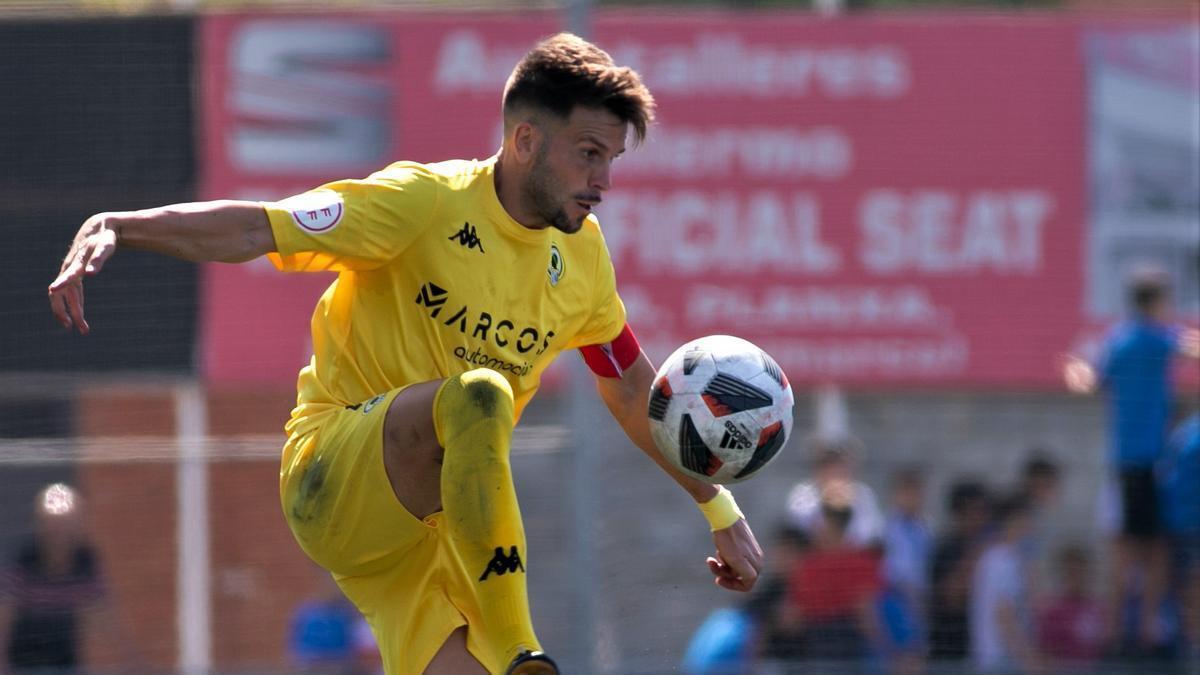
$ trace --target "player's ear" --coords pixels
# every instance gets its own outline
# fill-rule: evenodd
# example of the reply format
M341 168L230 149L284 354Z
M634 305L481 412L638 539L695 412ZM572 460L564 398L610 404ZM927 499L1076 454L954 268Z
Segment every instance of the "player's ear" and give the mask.
M512 140L514 155L521 165L531 164L541 145L546 140L545 136L538 127L530 121L526 120L516 124L513 130Z

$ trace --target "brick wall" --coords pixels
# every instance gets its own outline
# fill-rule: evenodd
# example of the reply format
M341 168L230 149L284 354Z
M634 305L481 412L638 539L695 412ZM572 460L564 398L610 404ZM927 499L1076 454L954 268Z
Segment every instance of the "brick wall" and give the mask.
M89 666L123 669L131 656L145 668L171 668L178 660L176 613L177 496L174 454L175 417L173 391L167 386L134 385L86 389L77 396L75 415L79 445L77 481L87 499L89 533L97 547L110 585L115 633L106 629L89 631L86 652ZM260 454L222 458L209 463L209 513L212 569L213 652L216 669L286 668L285 639L287 618L295 602L319 588L319 574L296 547L278 509L278 459ZM294 400L294 389L250 392L209 392L209 428L219 452L221 439L244 435L274 434L282 445L282 425Z

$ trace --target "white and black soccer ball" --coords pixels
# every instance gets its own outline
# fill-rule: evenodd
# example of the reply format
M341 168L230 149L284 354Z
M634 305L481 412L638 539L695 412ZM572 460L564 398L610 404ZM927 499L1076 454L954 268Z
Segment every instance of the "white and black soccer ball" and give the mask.
M650 391L648 413L652 435L660 451L687 475L715 484L732 483L745 480L764 468L777 454L790 436L793 423L793 393L784 373L768 354L750 342L733 336L713 335L688 342L676 350L659 368Z

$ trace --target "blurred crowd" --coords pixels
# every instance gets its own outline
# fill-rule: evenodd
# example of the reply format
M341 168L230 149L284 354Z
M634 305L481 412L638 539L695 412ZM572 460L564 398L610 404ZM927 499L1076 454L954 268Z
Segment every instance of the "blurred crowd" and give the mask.
M1149 569L1122 569L1133 578L1116 593L1101 593L1097 550L1080 540L1060 540L1049 527L1063 478L1060 464L1046 449L1030 449L1016 484L997 485L968 476L951 483L942 498L946 518L936 532L926 517L930 503L924 472L918 467L902 468L891 474L883 507L873 489L855 477L861 449L855 441L819 442L812 450L812 477L790 491L781 524L766 547L769 569L755 594L743 606L714 612L694 636L685 663L688 673L789 672L824 662L823 672L927 672L1038 673L1087 672L1104 663L1138 663L1142 668L1195 662L1200 644L1200 514L1200 416L1194 415L1179 425L1165 459L1172 469L1161 473L1160 489L1151 495L1165 519L1161 541L1168 553L1167 584L1156 592ZM1149 593L1155 607L1149 615L1140 612ZM1179 489L1181 471L1188 471L1189 489ZM1123 536L1118 528L1111 533L1114 547Z
M942 498L945 514L936 533L927 518L927 486L921 467L902 468L890 476L885 511L872 489L855 476L862 449L855 440L818 440L808 449L812 478L795 486L788 495L783 523L766 550L771 567L756 596L742 607L713 613L693 638L685 661L688 672L764 672L764 663L788 670L788 664L821 661L867 672L923 673L929 671L999 673L1089 672L1111 663L1118 670L1200 673L1200 416L1195 401L1178 396L1172 373L1179 359L1193 367L1200 354L1200 335L1172 323L1168 276L1148 267L1132 274L1127 283L1128 317L1112 329L1095 356L1067 358L1062 373L1069 389L1079 394L1103 393L1107 405L1109 489L1097 523L1066 523L1073 538L1098 529L1102 536L1070 541L1054 536L1051 521L1062 483L1062 465L1045 449L1030 449L1016 483L1000 485L966 475L952 481ZM1172 412L1192 410L1172 425ZM957 664L949 671L937 664Z

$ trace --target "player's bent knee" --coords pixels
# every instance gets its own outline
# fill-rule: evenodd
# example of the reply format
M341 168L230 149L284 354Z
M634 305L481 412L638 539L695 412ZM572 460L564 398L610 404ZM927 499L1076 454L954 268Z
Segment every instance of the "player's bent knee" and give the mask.
M447 378L438 393L434 407L434 420L440 443L444 446L447 435L455 435L463 429L483 420L491 421L512 428L514 412L514 397L511 387L505 378L494 370L481 368Z

